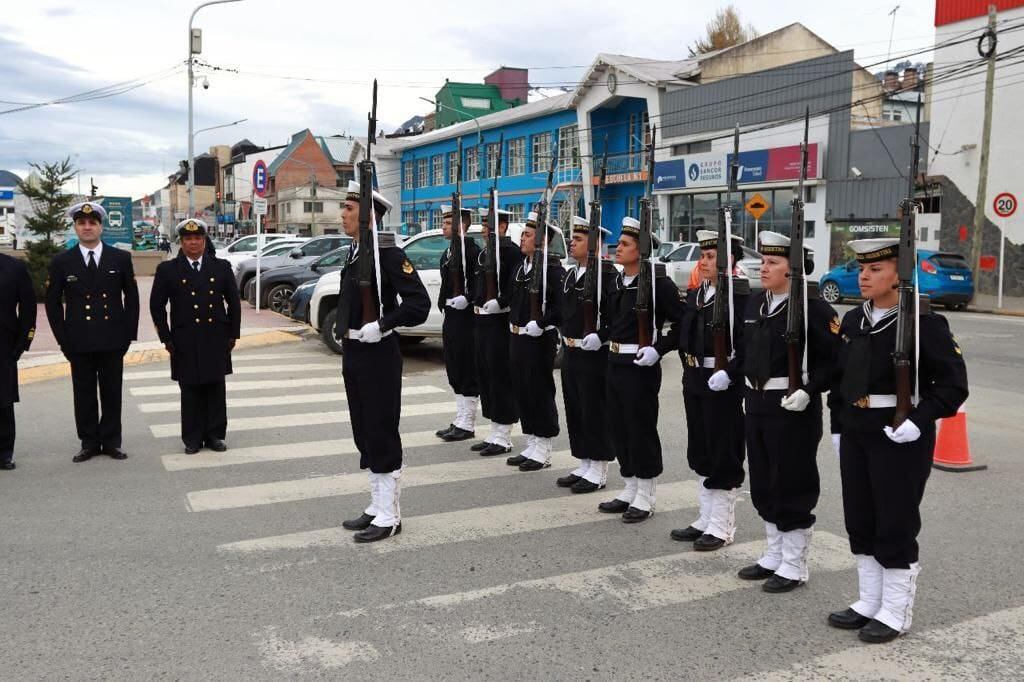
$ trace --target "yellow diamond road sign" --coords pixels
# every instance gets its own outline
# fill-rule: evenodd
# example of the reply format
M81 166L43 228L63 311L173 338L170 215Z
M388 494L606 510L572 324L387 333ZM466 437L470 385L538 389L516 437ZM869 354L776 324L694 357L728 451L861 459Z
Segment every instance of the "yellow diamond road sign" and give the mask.
M755 220L759 220L762 216L770 207L770 203L758 193L749 199L745 205L746 210Z

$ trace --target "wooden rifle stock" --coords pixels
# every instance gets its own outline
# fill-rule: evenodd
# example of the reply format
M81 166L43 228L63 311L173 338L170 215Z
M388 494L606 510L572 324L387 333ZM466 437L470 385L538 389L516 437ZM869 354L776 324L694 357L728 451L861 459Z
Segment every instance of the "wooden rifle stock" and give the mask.
M808 154L809 106L805 111L805 130L803 142L801 146L801 166L798 186L791 202L792 210L790 238L790 247L788 252L790 285L786 331L784 336L787 346L788 380L787 395L792 395L803 387L805 336L805 317L807 313L804 304L805 273L804 268L804 241L805 235L803 189L806 176Z

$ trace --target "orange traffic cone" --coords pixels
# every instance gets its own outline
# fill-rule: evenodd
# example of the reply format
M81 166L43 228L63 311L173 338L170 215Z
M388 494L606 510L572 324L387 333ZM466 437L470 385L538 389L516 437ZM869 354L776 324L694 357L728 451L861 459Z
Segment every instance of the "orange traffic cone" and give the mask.
M970 455L967 431L967 416L962 406L953 417L940 419L933 456L933 467L944 471L957 472L977 471L987 469L987 465L977 465L973 463Z

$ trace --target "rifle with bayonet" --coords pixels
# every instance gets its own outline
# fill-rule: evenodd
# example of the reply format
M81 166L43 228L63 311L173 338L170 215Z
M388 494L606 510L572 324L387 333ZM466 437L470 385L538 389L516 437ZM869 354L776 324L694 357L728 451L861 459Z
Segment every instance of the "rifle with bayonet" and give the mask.
M715 299L713 306L712 329L714 364L714 371L727 370L732 342L732 293L730 289L732 282L732 228L733 206L730 202L732 194L736 192L738 179L739 155L739 127L737 124L734 135L734 150L730 161L728 186L729 200L725 201L719 211L717 250L717 279Z
M498 154L496 155L492 186L489 193L490 204L489 209L489 228L490 236L485 245L485 259L484 263L485 275L485 300L496 300L499 295L499 288L498 284L500 265L500 240L498 224L497 187L498 178L501 172L501 152L503 144L503 134L499 137ZM488 163L485 157L484 164Z
M914 360L915 332L917 317L915 274L916 267L915 222L915 191L919 166L920 100L911 145L911 171L909 175L907 196L900 203L901 224L898 257L898 302L896 342L893 358L896 382L896 407L893 419L893 428L899 427L908 417L913 407L912 402L913 384L911 375Z
M451 221L449 274L452 297L465 295L467 287L465 255L465 238L462 227L462 206L461 183L462 161L462 142L460 138L457 145L456 168L456 187L451 199L451 208L452 212Z
M599 306L600 270L603 264L601 258L601 251L603 239L601 232L602 213L601 204L601 197L606 181L608 150L608 139L606 135L604 153L597 187L589 208L589 219L586 272L584 278L584 294L582 304L583 326L583 335L586 336L597 331Z
M537 222L534 232L534 252L532 257L531 278L529 289L531 315L531 319L539 323L543 317L544 287L544 276L547 266L546 260L547 218L557 159L556 155L552 154L544 193L536 208Z
M647 177L644 197L640 201L639 256L639 270L637 278L637 291L635 310L638 327L638 346L641 348L652 345L653 329L652 317L654 313L652 308L654 272L651 261L652 251L653 212L652 186L654 173L654 165L656 126L652 126L648 148Z
M371 148L376 135L377 83L376 78L373 83L372 102L371 111L368 115L368 131L366 156L359 164L360 189L359 206L358 275L358 285L360 289L362 321L367 324L378 320L379 316L374 266L375 260L373 252L374 241L373 236L374 225L373 182L375 174L374 164L371 158Z
M791 202L792 211L790 237L789 259L790 271L790 288L786 330L784 337L787 347L788 371L788 396L803 388L804 361L806 348L805 321L807 313L805 308L804 289L806 285L804 267L805 262L804 253L805 227L803 194L808 158L809 108L805 112L805 128L803 141L801 147L801 159L800 174L797 189Z

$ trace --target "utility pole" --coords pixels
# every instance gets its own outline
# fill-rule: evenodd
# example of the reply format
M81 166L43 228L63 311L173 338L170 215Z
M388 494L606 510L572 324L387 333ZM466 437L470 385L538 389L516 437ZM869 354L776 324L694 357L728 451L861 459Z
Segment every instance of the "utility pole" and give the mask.
M996 5L990 4L988 8L988 28L986 34L990 43L987 54L983 51L980 55L987 58L986 82L978 185L976 198L970 262L975 271L975 282L980 276L980 261L982 253L982 234L986 218L987 186L992 118L997 36L996 31ZM979 53L982 48L979 42Z

